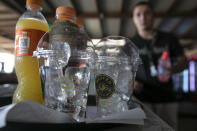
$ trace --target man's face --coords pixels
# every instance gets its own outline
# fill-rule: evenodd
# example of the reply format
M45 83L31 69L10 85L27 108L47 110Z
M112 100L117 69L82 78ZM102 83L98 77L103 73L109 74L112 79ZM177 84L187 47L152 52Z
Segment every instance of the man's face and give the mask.
M135 24L137 29L140 30L150 30L152 28L153 18L153 13L151 9L146 5L138 5L140 6L136 6L133 12L133 18L134 24Z

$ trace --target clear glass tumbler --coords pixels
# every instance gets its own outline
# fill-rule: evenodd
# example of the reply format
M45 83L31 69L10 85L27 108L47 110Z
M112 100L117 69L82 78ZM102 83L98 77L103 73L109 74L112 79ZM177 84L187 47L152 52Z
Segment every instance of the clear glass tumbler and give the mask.
M95 46L95 51L98 56L95 59L95 65L94 69L95 79L95 83L97 99L97 105L98 115L102 117L104 117L112 114L121 112L129 110L128 109L128 104L127 104L131 97L134 84L135 74L137 70L138 65L141 63L141 58L140 60L138 50L136 47L130 40L124 37L118 36L111 36L103 38L100 42L98 42Z

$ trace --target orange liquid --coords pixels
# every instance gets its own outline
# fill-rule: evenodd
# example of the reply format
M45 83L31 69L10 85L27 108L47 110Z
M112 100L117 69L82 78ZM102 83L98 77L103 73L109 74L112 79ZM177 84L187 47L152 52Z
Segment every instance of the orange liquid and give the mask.
M41 86L41 82L39 72L39 67L37 58L33 58L32 56L15 56L15 68L18 81L18 85L13 97L13 103L16 103L25 100L30 100L35 101L41 104L43 103L42 91ZM33 19L19 19L16 25L16 29L33 29L40 30L46 32L49 30L47 23Z

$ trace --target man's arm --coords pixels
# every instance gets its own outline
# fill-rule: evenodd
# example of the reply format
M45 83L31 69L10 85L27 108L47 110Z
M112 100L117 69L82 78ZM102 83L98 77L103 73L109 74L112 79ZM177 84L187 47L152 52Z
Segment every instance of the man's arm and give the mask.
M184 53L184 49L183 48L176 37L175 36L171 34L169 37L171 39L170 42L171 40L170 49L170 55L176 59L176 61L175 65L172 65L170 72L172 74L178 73L184 71L182 70L187 69L189 64L188 65L188 61Z

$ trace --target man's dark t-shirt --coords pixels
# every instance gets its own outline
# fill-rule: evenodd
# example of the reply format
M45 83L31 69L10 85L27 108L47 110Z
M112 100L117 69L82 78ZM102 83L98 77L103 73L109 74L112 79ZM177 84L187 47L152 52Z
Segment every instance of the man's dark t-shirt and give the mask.
M156 33L155 31L154 38L151 40L146 40L140 37L138 34L131 39L138 48L140 53L140 57L141 57L143 63L139 68L136 75L136 79L144 84L144 88L140 94L133 94L142 101L149 102L168 102L173 101L175 100L175 96L173 92L173 86L172 79L171 79L167 82L160 82L157 77L152 77L150 71L150 61L152 61L157 69L158 61L164 51L168 51L170 55L170 57L172 64L173 64L176 57L179 56L183 55L183 49L180 45L178 41L173 35L166 33L157 31ZM149 57L151 54L151 58Z

